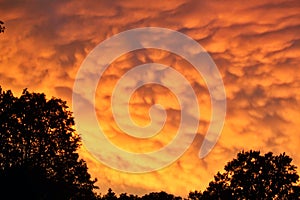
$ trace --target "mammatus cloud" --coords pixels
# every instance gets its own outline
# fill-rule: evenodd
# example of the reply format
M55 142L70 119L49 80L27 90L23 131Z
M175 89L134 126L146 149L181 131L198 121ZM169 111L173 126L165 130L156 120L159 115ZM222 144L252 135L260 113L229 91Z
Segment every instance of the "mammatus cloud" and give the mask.
M5 89L12 89L18 93L26 87L32 91L45 92L48 97L57 96L66 99L71 107L71 92L77 71L87 54L99 43L114 34L133 28L153 26L168 28L179 31L195 39L210 53L221 73L225 85L227 97L227 116L224 128L219 141L209 156L201 160L197 158L204 134L207 130L211 113L209 96L203 79L195 73L188 63L177 57L166 52L150 50L134 54L124 55L112 64L101 81L106 87L97 90L96 102L98 119L103 122L108 139L125 149L138 152L154 151L168 143L176 133L180 113L176 99L168 89L157 86L140 88L131 98L133 120L143 125L149 122L148 109L153 102L158 102L169 108L167 122L161 133L146 141L137 140L122 133L113 120L109 106L110 94L120 75L138 64L153 62L170 65L183 74L192 84L197 95L201 111L201 119L197 137L186 153L175 164L156 172L137 175L118 172L99 163L82 147L81 154L88 162L90 172L99 179L98 183L104 192L109 186L118 192L140 193L163 190L184 196L191 190L205 188L216 172L241 149L261 149L262 151L285 152L294 158L294 163L300 167L299 145L300 91L299 55L300 27L299 1L293 1L272 1L219 3L215 1L179 1L151 3L144 7L139 1L133 2L90 1L80 2L66 1L60 2L46 1L42 3L38 1L24 2L0 1L0 16L6 25L6 32L0 35L0 84Z

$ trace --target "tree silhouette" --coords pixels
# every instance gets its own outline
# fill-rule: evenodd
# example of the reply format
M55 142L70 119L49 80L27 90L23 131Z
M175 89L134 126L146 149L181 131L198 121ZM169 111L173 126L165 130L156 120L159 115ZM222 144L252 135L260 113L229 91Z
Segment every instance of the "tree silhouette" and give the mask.
M127 193L121 193L118 199L119 200L138 200L142 198L140 198L136 195L131 195L133 194L127 195Z
M296 185L299 178L296 171L296 166L291 164L292 159L284 153L277 156L270 152L261 156L259 151L250 151L248 152L243 152L239 153L236 159L234 159L225 166L225 173L217 173L214 178L214 181L210 182L209 186L203 193L200 199L300 199L300 195L299 190L300 186Z
M175 197L174 195L166 193L167 192L162 191L160 192L153 192L145 195L140 199L145 200L180 200L183 198L179 197Z
M102 197L103 200L117 200L118 198L114 192L113 192L111 188L109 188L107 194Z
M191 192L190 192L188 196L188 200L200 200L202 197L202 193L201 192L196 190L197 191Z
M3 33L5 29L4 22L3 23L0 19L0 33Z
M123 193L119 195L119 197L113 192L111 188L109 188L107 194L106 194L100 199L105 200L182 200L182 198L181 197L177 197L171 194L169 194L163 191L159 192L152 192L141 197L139 197L136 195L131 195L133 194L128 195L127 193Z
M25 89L19 98L14 96L10 90L4 91L0 88L0 192L1 196L12 197L16 195L21 195L23 200L26 196L29 199L96 199L96 195L92 190L97 188L94 184L97 180L92 180L87 170L87 165L78 155L76 151L80 145L80 138L75 132L73 128L74 122L72 114L68 109L66 102L55 98L46 101L45 94L31 93ZM15 191L23 191L19 193Z

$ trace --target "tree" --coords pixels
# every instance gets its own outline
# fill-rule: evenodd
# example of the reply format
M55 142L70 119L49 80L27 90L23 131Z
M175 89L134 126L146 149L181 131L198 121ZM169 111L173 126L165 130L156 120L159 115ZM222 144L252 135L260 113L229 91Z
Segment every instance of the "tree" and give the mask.
M121 193L118 199L121 200L139 200L140 198L136 195L131 195L133 194L127 195L127 193Z
M296 166L291 164L292 159L284 153L277 156L270 152L261 156L259 151L243 152L237 154L237 158L228 163L225 167L225 173L217 173L214 178L214 181L210 182L208 188L203 192L202 199L299 199L300 197L299 191L300 186L296 184L299 180L296 170Z
M180 200L183 198L179 197L175 197L174 195L166 193L167 192L162 191L160 192L152 192L143 196L143 197L140 198L143 200Z
M191 192L190 192L188 196L188 200L200 200L202 197L202 193L201 192L196 190L197 191Z
M3 23L0 19L0 33L3 33L5 29L4 22Z
M80 138L73 128L74 124L74 120L71 113L68 109L66 102L59 99L54 98L47 100L44 94L34 93L30 93L25 89L20 97L15 97L10 90L4 92L0 86L0 195L5 196L20 195L23 200L26 196L29 199L93 199L97 198L93 190L97 188L94 184L97 180L91 180L91 176L87 171L87 166L84 160L80 159L77 150L80 145ZM16 193L16 191L22 191L22 193Z
M107 194L102 197L103 200L117 200L118 199L116 195L112 190L113 189L109 188Z
M181 197L177 197L171 194L169 194L163 191L159 192L152 192L141 197L140 197L136 195L131 195L133 194L128 195L127 193L121 193L118 198L117 195L113 192L111 188L109 188L107 194L106 194L100 199L105 200L182 200L182 198Z

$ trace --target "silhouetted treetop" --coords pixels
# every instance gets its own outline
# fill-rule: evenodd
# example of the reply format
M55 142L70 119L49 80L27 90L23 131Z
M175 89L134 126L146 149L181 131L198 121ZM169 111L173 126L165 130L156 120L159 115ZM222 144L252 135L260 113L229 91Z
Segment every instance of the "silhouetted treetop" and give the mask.
M183 199L181 197L177 197L172 194L169 194L163 191L159 192L153 192L145 195L140 199L145 200L179 200Z
M202 193L201 192L196 190L197 191L191 192L190 192L188 196L188 200L198 200L202 199Z
M32 179L32 184L23 185L26 187L32 185L42 185L45 187L59 185L61 193L61 199L83 199L92 199L96 197L92 189L98 188L94 184L97 180L92 180L87 170L86 162L81 159L76 151L80 144L80 138L73 129L74 121L72 114L68 109L66 102L60 99L54 98L47 100L44 94L34 93L30 93L25 89L20 97L15 97L11 91L3 91L0 86L0 192L3 193L17 189L11 187L19 181L18 177L29 178L25 175L36 171L41 179ZM23 173L23 176L13 177L14 172L19 173ZM13 181L11 185L5 184L10 178ZM36 180L48 180L43 181L44 185ZM27 188L29 191L34 189Z
M3 33L5 29L4 22L0 20L0 33Z
M103 195L102 200L182 200L182 198L171 194L169 194L163 191L159 192L152 192L148 194L143 195L142 197L138 197L137 195L128 195L127 193L123 193L119 195L119 197L113 192L111 188L110 187L107 193L108 194Z
M259 151L254 151L242 152L237 155L237 158L232 160L225 167L225 173L217 173L207 189L203 193L201 199L299 199L299 185L296 185L299 178L296 170L296 166L291 164L292 159L284 153L279 155L274 155L270 152L262 156Z

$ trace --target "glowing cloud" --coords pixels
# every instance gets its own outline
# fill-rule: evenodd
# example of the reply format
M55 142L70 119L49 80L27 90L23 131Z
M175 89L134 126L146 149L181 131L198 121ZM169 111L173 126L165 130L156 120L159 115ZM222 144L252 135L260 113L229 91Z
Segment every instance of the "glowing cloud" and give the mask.
M112 143L132 152L152 152L164 146L176 135L180 118L179 104L174 94L166 88L158 86L146 86L137 90L130 99L130 113L133 120L140 125L147 125L150 121L148 114L150 106L157 102L167 108L167 119L161 132L152 138L139 140L123 133L115 123L110 106L111 91L121 76L135 66L152 62L171 66L183 75L191 84L197 96L201 112L199 128L193 143L180 159L171 165L156 172L141 174L130 174L111 169L98 162L83 146L80 152L82 157L87 160L89 169L93 176L98 178L98 183L103 193L110 186L117 192L142 193L161 190L180 195L186 195L190 190L203 189L218 171L240 150L256 149L278 153L284 151L294 159L294 164L300 166L299 143L300 103L300 74L299 70L300 52L299 44L300 38L300 15L299 10L300 2L296 0L286 1L273 1L269 0L259 1L221 3L216 1L164 1L149 3L145 6L139 1L50 1L46 0L25 2L5 1L0 2L1 20L5 22L6 32L0 35L0 85L5 89L10 89L19 94L26 86L30 91L45 92L48 97L55 96L66 99L72 108L72 88L80 66L89 52L101 42L113 35L130 29L153 26L167 28L183 33L194 39L208 51L218 67L225 85L227 100L227 115L223 131L219 141L211 153L204 159L198 159L198 152L209 126L212 113L209 93L204 80L196 73L191 64L183 59L164 51L147 50L124 55L115 60L104 74L99 83L107 87L97 89L95 100L97 117L102 123L103 129Z

